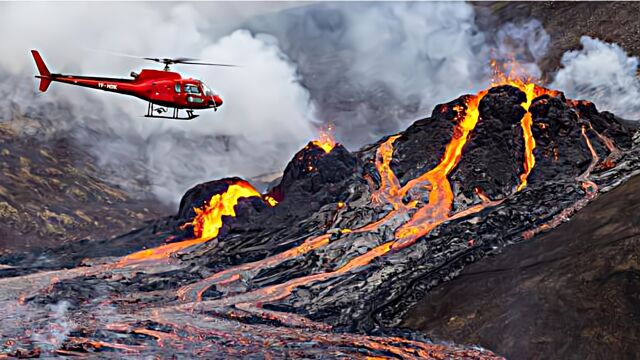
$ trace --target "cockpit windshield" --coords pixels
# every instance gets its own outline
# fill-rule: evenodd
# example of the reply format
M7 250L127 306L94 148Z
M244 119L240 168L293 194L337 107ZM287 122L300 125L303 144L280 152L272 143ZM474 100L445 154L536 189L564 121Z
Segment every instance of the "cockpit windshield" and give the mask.
M214 94L213 93L211 89L203 82L200 82L203 92L206 96L210 96Z

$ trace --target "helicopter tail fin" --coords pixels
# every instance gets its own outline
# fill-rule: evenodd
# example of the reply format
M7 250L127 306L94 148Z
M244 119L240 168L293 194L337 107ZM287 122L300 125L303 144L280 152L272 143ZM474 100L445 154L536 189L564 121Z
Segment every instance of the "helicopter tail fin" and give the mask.
M39 91L45 92L48 88L52 80L51 74L45 64L39 52L35 50L30 50L33 56L40 75L35 77L40 79Z

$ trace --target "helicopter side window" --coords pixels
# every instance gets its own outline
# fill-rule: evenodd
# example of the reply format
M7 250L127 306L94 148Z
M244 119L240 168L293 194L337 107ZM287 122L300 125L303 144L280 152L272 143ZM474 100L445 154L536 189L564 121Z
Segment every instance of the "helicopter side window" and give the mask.
M201 98L197 97L188 96L187 99L188 102L198 103L202 103L205 101Z
M181 91L181 85L180 83L176 83L174 88L176 93L178 93L178 95Z
M184 88L186 93L199 95L201 94L199 89L197 85L191 84L185 84Z

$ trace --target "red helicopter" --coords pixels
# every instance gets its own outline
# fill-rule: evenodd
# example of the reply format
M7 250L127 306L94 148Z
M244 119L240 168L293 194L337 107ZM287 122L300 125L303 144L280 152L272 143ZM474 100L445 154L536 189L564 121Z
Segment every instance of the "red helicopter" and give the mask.
M58 74L49 71L38 51L31 50L39 72L35 77L40 79L39 91L45 92L52 81L54 81L128 95L134 96L149 102L146 117L171 119L190 120L199 117L193 111L213 108L216 112L223 102L221 97L213 92L204 82L193 78L183 79L179 73L170 71L169 66L173 64L181 64L223 66L227 67L236 65L208 63L193 61L196 59L182 58L173 59L163 58L141 58L165 64L164 70L143 69L139 74L132 72L130 79L82 76ZM160 115L168 112L168 108L173 108L173 116L166 116ZM182 109L186 111L187 117L180 117L178 112Z

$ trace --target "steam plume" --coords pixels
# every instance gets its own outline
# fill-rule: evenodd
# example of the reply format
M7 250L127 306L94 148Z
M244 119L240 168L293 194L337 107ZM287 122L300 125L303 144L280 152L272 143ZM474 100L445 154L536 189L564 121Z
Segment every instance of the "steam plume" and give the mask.
M588 99L596 104L599 109L610 111L619 116L636 120L640 120L640 80L637 73L639 63L637 57L630 56L618 45L604 42L584 35L581 39L582 49L565 53L562 59L562 69L558 71L554 81L550 86L561 89L570 97L575 98Z

